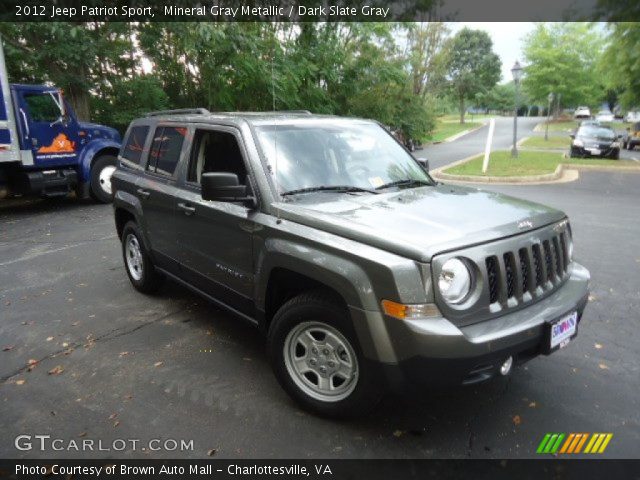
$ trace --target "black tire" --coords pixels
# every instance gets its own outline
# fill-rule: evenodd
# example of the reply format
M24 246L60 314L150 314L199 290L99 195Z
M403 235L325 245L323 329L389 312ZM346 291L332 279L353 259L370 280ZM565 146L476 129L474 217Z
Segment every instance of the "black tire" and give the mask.
M274 316L268 333L267 346L268 355L277 380L287 393L304 408L318 415L335 418L347 418L365 415L376 406L381 397L380 380L376 376L375 369L364 358L345 306L333 294L320 290L315 290L297 296L285 303ZM338 332L349 345L355 355L355 375L343 382L348 391L344 398L327 401L313 397L299 385L299 376L289 370L285 358L288 345L287 340L289 334L294 334L296 330L311 324L324 326ZM317 352L330 367L332 357L326 357L323 352ZM312 355L310 350L305 353L305 359ZM328 382L334 382L333 375Z
M132 284L138 291L147 294L155 293L159 289L163 282L165 277L159 272L155 268L150 258L142 236L136 223L132 221L128 221L124 226L121 239L123 258L125 269ZM129 262L127 256L134 257L128 246L128 241L133 241L138 245L140 257L137 262ZM137 270L132 264L137 264L141 267Z
M617 151L612 154L611 155L609 158L615 160L619 160L620 158L620 153L621 152Z
M104 155L97 158L92 165L90 175L90 196L96 201L102 203L111 203L113 199L110 182L110 178L105 178L100 174L106 169L116 168L117 162L117 158L112 155Z

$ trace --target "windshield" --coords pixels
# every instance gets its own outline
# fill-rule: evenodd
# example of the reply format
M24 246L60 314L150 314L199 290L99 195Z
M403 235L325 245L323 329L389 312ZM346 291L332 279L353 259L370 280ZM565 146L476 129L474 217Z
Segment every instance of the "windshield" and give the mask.
M576 136L585 137L598 138L611 139L615 138L615 132L610 129L592 125L588 126L584 126L579 129Z
M277 175L277 185L281 193L320 187L353 187L364 190L369 190L383 187L394 182L406 182L405 186L415 186L421 184L432 184L432 180L417 162L382 128L378 124L335 121L331 123L325 121L291 124L263 125L256 127L257 137L268 164L270 172Z

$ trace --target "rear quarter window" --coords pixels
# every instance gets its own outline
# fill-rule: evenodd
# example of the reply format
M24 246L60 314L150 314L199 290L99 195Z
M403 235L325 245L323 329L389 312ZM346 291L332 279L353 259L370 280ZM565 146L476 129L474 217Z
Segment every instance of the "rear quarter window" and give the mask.
M131 128L123 147L121 157L135 164L139 164L141 160L144 147L149 130L149 126L136 126Z

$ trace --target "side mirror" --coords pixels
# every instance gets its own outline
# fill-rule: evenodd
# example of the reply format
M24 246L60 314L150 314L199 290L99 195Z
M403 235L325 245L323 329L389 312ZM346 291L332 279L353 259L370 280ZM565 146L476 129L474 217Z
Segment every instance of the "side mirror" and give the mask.
M239 184L239 180L237 175L232 173L210 172L202 174L201 181L201 195L204 200L212 200L226 202L242 202L249 203L255 207L255 197L247 197L247 186Z
M429 162L427 158L422 158L416 158L416 160L428 173L429 169Z

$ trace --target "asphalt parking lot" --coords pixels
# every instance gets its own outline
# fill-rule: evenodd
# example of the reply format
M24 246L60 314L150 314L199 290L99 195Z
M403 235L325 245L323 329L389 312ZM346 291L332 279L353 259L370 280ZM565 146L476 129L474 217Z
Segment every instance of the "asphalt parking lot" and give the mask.
M262 338L251 326L214 307L175 283L167 282L158 296L149 297L136 292L130 285L123 267L111 206L66 200L7 203L0 206L0 438L0 458L138 458L387 458L447 458L534 457L537 445L546 432L611 432L614 436L604 456L637 459L640 436L640 359L640 241L640 173L587 172L572 184L490 187L495 190L560 207L571 216L576 246L575 255L592 273L592 296L575 342L554 355L533 360L508 377L477 386L410 397L389 397L366 419L339 422L321 419L301 411L279 387L266 360ZM47 435L65 440L92 439L111 446L114 439L140 439L140 446L151 439L193 440L192 451L141 450L80 452L63 450L16 450L13 439L20 435Z

